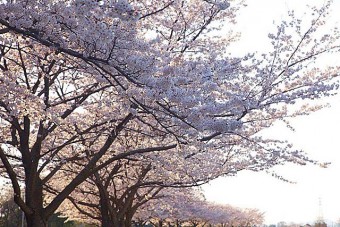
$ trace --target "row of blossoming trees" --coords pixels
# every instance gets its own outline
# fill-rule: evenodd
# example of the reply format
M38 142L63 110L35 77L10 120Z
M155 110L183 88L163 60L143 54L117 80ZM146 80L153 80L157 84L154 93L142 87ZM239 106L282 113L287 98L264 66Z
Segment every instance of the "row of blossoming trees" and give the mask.
M258 226L262 224L264 219L263 213L256 209L244 209L238 208L228 205L217 204L206 201L200 191L189 188L180 189L166 188L155 196L143 199L148 201L142 204L136 211L129 223L125 223L125 225L130 225L133 223L138 226L152 225L155 226L205 226L218 226ZM87 198L77 206L77 210L72 209L74 205L71 202L65 203L60 212L71 220L75 220L92 224L102 224L102 214L99 206L93 206L89 213L89 203L94 201ZM119 214L112 215L113 221L116 221L115 218L119 219ZM138 197L139 200L136 204L142 200ZM127 219L122 218L126 222Z
M228 54L228 47L238 36L231 31L221 36L215 35L229 28L221 25L234 24L236 12L243 6L243 1L207 0L42 0L38 1L17 0L0 2L0 166L2 175L11 184L15 201L24 213L29 227L46 226L48 218L57 211L72 204L72 209L100 222L102 226L129 226L137 211L167 188L184 188L203 184L222 175L233 175L242 170L262 171L287 162L300 164L317 163L284 141L261 137L260 133L276 121L310 113L320 108L307 101L332 95L337 87L338 66L323 67L313 66L319 56L337 52L339 36L336 29L322 36L318 31L324 24L330 4L312 11L314 17L308 26L291 13L291 21L281 23L276 33L268 35L273 45L266 55L255 55L250 53L243 57L234 57Z
M201 194L197 191L188 189L183 190L179 190L165 190L165 196L160 201L154 200L147 204L142 209L138 210L135 216L135 221L140 224L146 223L150 223L156 226L161 226L165 224L178 226L182 225L191 226L217 225L222 226L258 226L262 224L264 218L262 213L256 209L243 209L237 208L227 205L221 205L208 202L204 200ZM158 206L163 204L163 206Z

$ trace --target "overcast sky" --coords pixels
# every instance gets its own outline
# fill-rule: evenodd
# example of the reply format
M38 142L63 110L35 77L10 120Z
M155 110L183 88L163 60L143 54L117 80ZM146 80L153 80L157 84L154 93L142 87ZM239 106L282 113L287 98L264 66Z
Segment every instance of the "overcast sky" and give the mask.
M340 95L322 101L331 103L331 107L322 110L311 115L292 120L292 124L297 131L293 132L278 125L267 133L273 136L287 139L294 144L296 148L302 149L312 157L322 161L329 161L333 163L326 169L315 166L299 166L289 165L277 167L276 171L290 180L298 182L295 184L289 184L278 180L264 173L242 172L235 177L217 179L204 187L207 199L240 207L255 207L265 212L266 224L276 223L280 221L304 223L311 223L315 221L320 212L319 197L321 201L321 213L325 219L336 222L340 217L340 135L339 131L340 125ZM275 32L273 21L277 23L286 17L288 10L294 10L301 15L302 19L308 21L308 17L302 13L307 10L306 4L320 6L325 2L321 0L246 0L248 6L240 11L237 29L242 32L242 43L243 51L248 50L253 51L258 50L265 45L268 32ZM333 11L328 20L333 25L340 23L340 1L336 0L332 7ZM340 57L331 60L339 62Z

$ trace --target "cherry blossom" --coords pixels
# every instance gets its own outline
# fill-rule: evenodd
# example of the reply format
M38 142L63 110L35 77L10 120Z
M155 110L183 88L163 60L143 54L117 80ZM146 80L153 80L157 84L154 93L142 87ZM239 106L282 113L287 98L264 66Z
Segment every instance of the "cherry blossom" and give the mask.
M301 26L302 22L291 13L291 21L283 21L274 33L268 35L273 48L263 55L250 53L243 57L236 57L228 53L228 46L237 39L238 35L231 32L222 37L216 34L223 31L223 25L236 23L236 12L242 5L234 1L216 0L165 1L146 0L138 1L116 0L78 0L56 1L51 0L31 1L18 0L0 2L0 152L2 175L10 180L13 188L15 201L25 214L28 226L46 226L47 220L76 190L80 190L96 174L105 177L102 171L109 171L121 162L128 160L139 163L136 168L150 167L153 173L149 179L164 187L187 187L200 185L222 175L233 175L244 169L256 171L267 170L273 166L290 162L298 164L317 163L287 142L261 137L261 132L277 121L308 114L321 108L310 101L334 94L337 87L338 65L322 68L314 65L320 56L338 52L339 35L336 29L321 35L317 32L324 26L330 3L321 9L312 9L315 16L306 30ZM122 174L127 172L125 182L132 176L128 168L121 167ZM22 195L21 184L25 185L25 200ZM114 181L112 186L120 185L119 181Z

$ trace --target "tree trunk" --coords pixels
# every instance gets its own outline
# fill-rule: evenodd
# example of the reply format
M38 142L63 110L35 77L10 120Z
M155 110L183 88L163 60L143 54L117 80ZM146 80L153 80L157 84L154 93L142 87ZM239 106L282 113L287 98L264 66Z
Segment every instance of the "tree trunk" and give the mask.
M26 174L30 176L26 181L25 196L26 204L31 208L33 212L31 213L25 213L27 227L47 227L48 223L48 218L44 212L43 199L43 188L41 180L36 174L30 174L32 175Z
M128 227L132 227L132 217L130 218L126 218L124 221L125 225L123 226Z
M111 219L107 217L103 217L102 215L101 226L104 227L115 227L113 222L109 220Z
M101 220L101 226L104 227L115 227L114 222L111 218L111 216L109 212L108 205L107 201L106 201L105 197L101 196L100 198L100 202Z
M116 223L114 227L127 227L126 224L127 224L125 219L120 219L119 218L118 223ZM131 222L130 225L131 227Z
M112 217L110 212L109 209L109 199L106 193L105 189L101 183L101 181L99 180L95 182L99 192L99 198L100 198L99 202L101 217L101 226L104 227L113 227L117 226L114 220L114 217Z
M130 210L128 210L125 214L124 226L127 227L132 227L132 220L134 213L134 211Z
M26 217L27 227L45 227L49 226L46 224L48 223L47 219L45 219L40 215L35 213L35 214L30 215L26 215Z

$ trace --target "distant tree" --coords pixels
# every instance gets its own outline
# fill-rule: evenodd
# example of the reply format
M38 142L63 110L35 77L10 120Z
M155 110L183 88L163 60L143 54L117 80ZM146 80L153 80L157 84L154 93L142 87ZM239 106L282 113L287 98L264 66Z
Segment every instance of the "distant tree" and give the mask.
M302 225L294 222L291 222L286 226L291 227L299 227Z
M287 227L288 225L285 221L281 221L277 223L277 227Z
M138 209L134 219L137 223L141 221L147 222L148 221L157 227L161 223L166 223L170 226L177 226L181 225L188 226L206 226L210 225L227 227L238 226L260 226L263 222L263 213L256 209L242 209L224 204L217 204L206 201L201 191L190 188L167 188L160 192L162 196L157 199L151 199L149 203L144 204L144 206Z
M317 221L314 225L314 227L327 227L327 224L323 221Z

